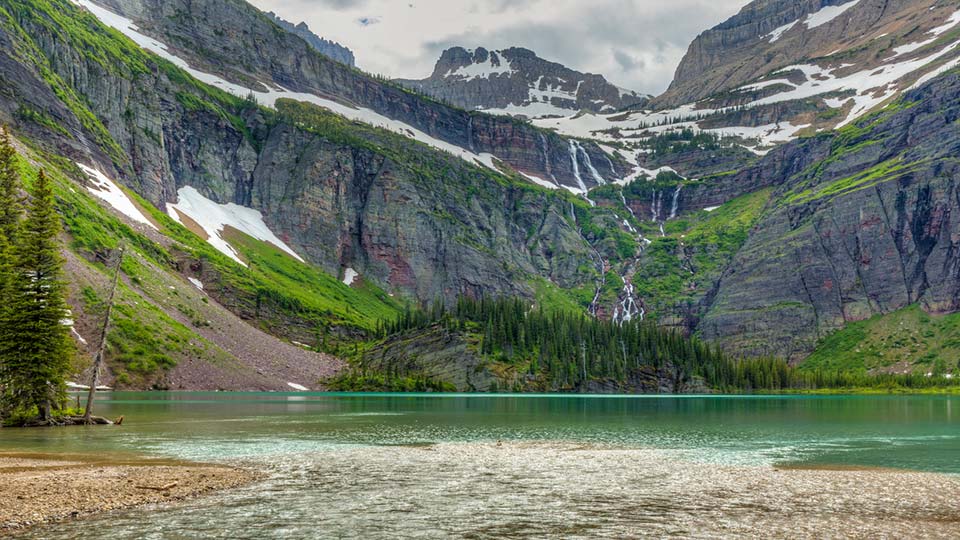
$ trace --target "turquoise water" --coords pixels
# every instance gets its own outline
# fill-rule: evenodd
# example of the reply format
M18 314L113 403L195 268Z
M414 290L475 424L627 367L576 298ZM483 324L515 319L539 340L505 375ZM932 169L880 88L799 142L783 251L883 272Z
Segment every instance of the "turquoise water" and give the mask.
M643 514L665 489L675 493L671 501L695 496L700 483L730 484L730 480L685 477L684 462L691 471L754 471L779 465L876 467L960 474L960 397L918 396L636 397L316 394L118 393L102 396L97 413L110 417L125 416L123 427L0 431L0 451L129 453L252 466L267 471L271 478L257 485L170 508L133 511L45 529L37 537L62 538L97 533L119 538L217 536L226 538L377 537L456 537L500 523L479 537L596 536L623 537L625 515ZM527 524L512 513L517 505L543 507L569 495L554 486L574 479L588 493L553 513L556 521L536 519ZM592 518L594 509L633 500L631 514L621 507L616 518ZM619 468L644 477L646 482L622 480L630 476L610 472ZM561 528L583 521L586 532ZM624 494L613 502L605 485ZM458 527L443 518L461 513ZM457 494L481 490L460 501ZM673 529L654 529L659 536ZM451 485L472 479L454 490Z

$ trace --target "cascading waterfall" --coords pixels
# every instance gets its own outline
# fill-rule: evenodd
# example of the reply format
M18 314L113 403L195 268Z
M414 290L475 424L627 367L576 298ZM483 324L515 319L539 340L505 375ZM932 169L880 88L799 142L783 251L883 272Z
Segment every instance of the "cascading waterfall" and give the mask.
M579 142L574 141L576 145L577 151L583 154L584 158L584 163L598 185L605 185L608 183L606 181L592 164L592 161L589 155Z
M631 321L636 318L642 321L646 313L641 306L638 299L635 294L635 289L633 285L626 277L622 277L624 284L619 305L615 309L613 319L614 322L621 325Z
M679 199L683 185L678 185L673 195L671 210L668 220L676 218L677 213L679 204Z
M599 302L602 291L605 286L605 275L606 263L600 253L583 235L577 219L573 203L571 201L570 206L571 217L574 223L575 228L578 234L585 243L593 249L593 253L590 257L596 257L597 267L600 277L598 281L594 297L588 309L589 315L596 317L599 310Z
M652 217L651 221L655 222L659 222L662 208L662 203L663 193L653 190L652 194L651 209L651 213Z
M473 116L470 116L468 122L467 131L468 143L468 147L471 152L476 153L473 140L473 124L474 120Z
M577 143L573 140L569 140L569 150L573 167L574 175L578 183L579 188L585 196L588 191L587 187L583 180L580 170L577 146Z

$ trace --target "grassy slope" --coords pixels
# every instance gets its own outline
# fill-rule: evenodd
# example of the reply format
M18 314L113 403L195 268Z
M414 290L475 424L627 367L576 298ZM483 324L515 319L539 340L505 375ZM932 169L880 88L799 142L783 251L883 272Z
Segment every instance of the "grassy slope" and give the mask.
M925 313L919 306L915 305L896 312L853 323L823 339L815 351L802 365L803 369L819 369L857 371L936 373L954 373L960 376L960 314L933 316Z
M661 319L668 314L675 312L678 306L696 305L719 278L725 266L744 243L770 197L770 190L762 190L734 199L713 212L700 211L680 219L667 222L665 227L666 237L649 235L652 242L645 250L642 264L633 280L637 293L651 309L651 317Z
M28 157L18 161L21 174L28 186L39 168L45 169L54 181L58 208L63 218L67 248L71 304L81 332L94 347L112 270L102 260L111 258L122 240L128 247L113 323L108 336L108 360L120 383L140 387L152 385L163 371L172 368L185 358L200 359L220 365L237 364L236 359L198 334L196 329L205 324L197 301L178 294L176 286L184 280L176 271L175 256L184 254L213 266L229 288L254 297L267 294L288 317L319 326L348 327L360 332L372 331L379 319L393 317L399 308L388 295L367 282L352 288L317 269L298 262L269 245L239 234L232 239L247 259L254 262L253 269L245 270L139 197L128 192L161 228L167 237L160 243L133 229L87 193L76 180L84 177L69 161L31 150Z

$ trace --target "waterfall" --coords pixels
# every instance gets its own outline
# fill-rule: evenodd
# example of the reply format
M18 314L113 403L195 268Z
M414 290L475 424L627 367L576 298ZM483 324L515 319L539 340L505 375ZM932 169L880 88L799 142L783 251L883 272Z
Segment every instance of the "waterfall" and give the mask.
M579 142L576 142L576 146L577 150L583 154L584 158L584 162L588 170L591 174L598 185L604 185L607 183L603 177L599 173L596 168L592 165L592 161L589 155Z
M549 154L549 145L545 136L542 132L539 134L541 143L544 161L544 170L550 178L558 187L563 187L553 174Z
M639 318L642 322L645 312L640 305L639 300L636 296L634 287L625 276L620 277L624 281L624 286L618 306L614 309L613 321L621 325L631 321L635 318Z
M668 220L676 218L679 202L679 198L683 185L678 185L673 195L671 210Z
M588 191L587 187L583 180L580 171L577 144L574 140L569 140L569 150L572 162L574 175L578 183L579 188L585 195Z
M655 189L652 193L651 210L652 217L651 221L656 222L660 221L660 217L662 208L662 200L663 192L658 193Z
M468 143L468 147L472 153L477 153L474 146L473 137L473 126L474 118L471 114L468 121L467 131Z

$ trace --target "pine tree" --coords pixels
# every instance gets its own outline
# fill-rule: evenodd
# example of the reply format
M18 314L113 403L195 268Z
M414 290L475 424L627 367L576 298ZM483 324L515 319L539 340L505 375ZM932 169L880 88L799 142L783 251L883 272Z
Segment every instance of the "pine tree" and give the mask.
M62 280L62 261L58 239L60 225L51 184L44 172L40 171L33 188L27 216L20 231L15 253L14 272L9 302L8 332L0 338L7 353L5 370L8 377L8 387L5 395L13 409L30 410L36 406L43 421L51 421L51 410L62 402L65 392L65 377L69 368L69 338L67 329L62 322L69 316L65 300L65 286Z
M2 396L11 385L9 364L12 351L3 337L10 335L10 302L14 261L14 243L17 237L22 210L19 192L20 180L15 167L15 151L12 145L6 128L0 128L0 300L0 338L0 396Z

